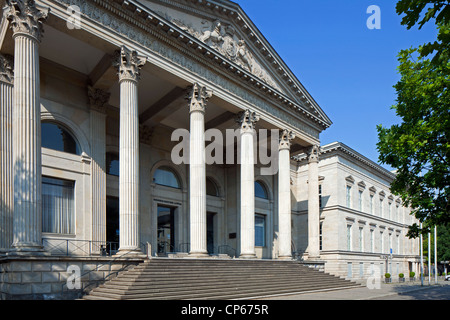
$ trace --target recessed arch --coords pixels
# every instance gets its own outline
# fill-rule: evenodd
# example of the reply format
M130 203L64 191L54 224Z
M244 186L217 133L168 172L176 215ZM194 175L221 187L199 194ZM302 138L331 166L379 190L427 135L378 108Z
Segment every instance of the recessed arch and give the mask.
M90 156L90 145L88 140L83 132L78 125L68 118L64 116L57 113L45 111L41 111L41 123L46 122L52 122L60 125L69 131L68 132L72 134L79 144L81 154L85 153Z
M217 197L221 196L220 195L220 188L218 184L215 179L208 176L206 178L206 191L207 195Z
M268 189L266 185L263 181L259 180L256 180L255 183L255 197L257 198L269 200L269 193Z
M48 120L44 120L41 124L41 141L42 147L62 152L67 153L78 155L82 155L82 149L80 144L74 134L65 125L60 123L56 121Z
M179 186L179 190L185 191L187 190L186 181L182 178L185 174L176 166L174 166L172 162L168 160L163 159L155 163L150 171L150 178L153 184L158 185L154 179L156 171L161 168L165 168L169 170L175 175L177 180L178 180Z

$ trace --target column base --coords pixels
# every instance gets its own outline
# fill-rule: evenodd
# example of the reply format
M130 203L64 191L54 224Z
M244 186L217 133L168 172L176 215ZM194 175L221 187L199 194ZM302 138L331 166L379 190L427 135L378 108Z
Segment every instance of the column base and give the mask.
M256 254L243 254L238 257L240 259L257 259L257 258Z
M22 245L18 246L14 246L5 253L8 256L48 256L52 255L50 253L45 251L43 246L37 246Z
M117 253L113 256L116 258L146 258L147 256L139 249L119 249Z
M293 260L293 257L291 256L278 256L278 260L289 261L289 260Z
M190 252L189 254L189 258L208 258L210 257L209 253L205 252Z

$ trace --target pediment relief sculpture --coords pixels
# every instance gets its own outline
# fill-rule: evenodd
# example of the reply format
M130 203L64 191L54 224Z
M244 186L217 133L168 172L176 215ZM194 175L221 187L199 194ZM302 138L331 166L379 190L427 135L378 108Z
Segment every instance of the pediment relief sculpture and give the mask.
M205 20L201 20L201 26L197 28L182 21L171 17L166 14L160 13L160 14L183 30L217 51L226 58L260 79L267 84L276 89L281 91L280 87L279 87L268 73L256 60L246 44L245 40L239 38L235 29L233 26L225 24L218 20L213 22Z

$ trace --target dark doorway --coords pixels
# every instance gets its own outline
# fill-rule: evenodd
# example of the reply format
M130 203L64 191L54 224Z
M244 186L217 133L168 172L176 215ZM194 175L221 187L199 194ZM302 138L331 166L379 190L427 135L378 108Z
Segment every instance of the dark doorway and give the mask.
M215 253L214 240L214 219L215 213L209 212L207 214L207 250L209 254L213 254Z
M106 249L109 254L114 254L118 250L119 244L120 233L119 222L119 198L115 197L106 197L106 236L107 244Z
M162 206L158 206L158 255L165 255L170 252L175 252L175 225L174 220L175 214L175 208L168 207Z

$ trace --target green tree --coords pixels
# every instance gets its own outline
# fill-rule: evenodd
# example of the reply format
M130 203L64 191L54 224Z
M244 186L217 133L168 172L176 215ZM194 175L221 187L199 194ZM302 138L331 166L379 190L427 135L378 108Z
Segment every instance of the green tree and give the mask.
M416 48L402 50L399 55L399 72L402 78L394 87L397 93L396 105L392 107L401 120L400 124L385 129L381 124L377 127L379 139L377 146L380 156L379 161L396 169L396 177L391 185L391 192L401 197L405 205L410 206L416 218L423 223L423 228L416 224L411 227L408 236L413 237L428 232L433 225L444 225L450 222L449 208L450 182L450 115L449 111L450 101L449 89L450 77L449 49L450 39L450 2L445 1L401 0L397 3L397 13L406 15L401 22L409 28L418 23L420 28L426 23L434 19L439 31L437 40Z

